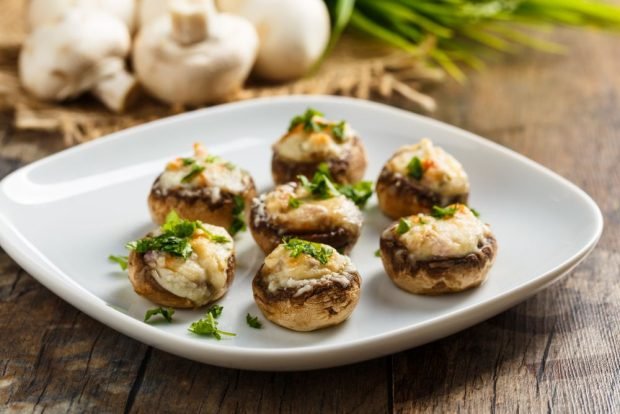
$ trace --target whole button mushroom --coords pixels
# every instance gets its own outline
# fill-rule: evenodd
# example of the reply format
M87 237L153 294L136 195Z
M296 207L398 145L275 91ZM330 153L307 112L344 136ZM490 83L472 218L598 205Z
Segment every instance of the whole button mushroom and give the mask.
M129 54L131 40L129 32L123 22L109 14L101 13L88 8L75 8L69 10L58 20L52 23L42 25L31 33L23 45L19 58L19 77L24 88L39 99L53 101L63 101L80 95L89 91L111 109L118 112L122 111L137 97L138 85L134 77L126 71L124 58Z
M30 29L33 30L42 25L58 20L69 10L76 7L83 8L88 8L113 15L124 22L130 31L133 31L135 24L135 19L136 5L134 0L30 0L28 11L28 21Z
M238 15L247 19L252 23L258 32L260 45L254 72L262 78L274 81L286 81L304 76L320 58L328 44L330 33L330 19L328 10L323 0L218 0L217 5L221 11Z
M239 89L247 77L255 60L258 44L258 38L253 26L242 18L227 14L216 13L212 3L201 0L172 0L170 4L169 15L160 18L141 28L135 41L133 56L133 64L138 78L144 87L158 99L171 104L196 106L221 101Z

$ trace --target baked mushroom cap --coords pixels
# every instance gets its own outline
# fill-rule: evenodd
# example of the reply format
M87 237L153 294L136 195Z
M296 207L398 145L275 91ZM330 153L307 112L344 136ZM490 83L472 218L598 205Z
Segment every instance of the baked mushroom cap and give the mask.
M322 113L310 109L304 114L294 118L288 132L273 145L272 170L273 181L277 184L284 184L296 180L298 175L303 175L310 179L321 163L326 163L334 181L338 183L355 183L363 179L367 164L367 157L365 149L356 132L344 121L337 122L329 121L322 117Z
M343 195L338 193L333 195L326 193L319 197L315 197L307 187L297 182L293 182L275 187L273 191L254 199L250 214L250 229L255 240L265 254L270 254L284 239L295 237L305 240L330 245L342 253L348 254L359 238L363 221L363 215L355 203Z
M175 234L169 230L158 229L132 245L133 249L129 255L128 266L129 278L136 293L159 305L177 308L195 308L204 306L222 297L227 291L234 278L235 265L234 246L232 238L224 228L207 224L200 223L185 240L190 249L186 251L186 257L169 251L156 250L157 239ZM162 245L161 249L169 250L170 241ZM178 219L184 223L192 222Z
M485 279L494 261L497 251L497 242L489 227L473 214L466 205L456 204L445 208L433 210L436 216L421 214L404 218L388 227L383 233L380 240L381 257L387 274L397 286L411 293L431 295L463 291L480 285Z
M286 244L281 244L266 257L264 263L254 277L252 286L255 300L259 308L267 319L283 327L298 331L311 331L339 324L349 317L359 300L361 279L359 274L347 256L341 255L329 246L291 238Z
M195 144L194 148L195 154L190 158L178 158L168 164L165 171L155 180L148 198L148 203L152 218L157 224L162 224L169 212L175 210L181 216L189 220L199 220L203 222L221 226L233 231L239 227L240 219L245 222L251 201L256 195L255 185L251 177L247 172L232 164L216 156L211 155L199 144Z
M466 204L469 192L469 180L462 166L456 159L439 147L434 146L430 140L422 139L419 143L401 147L384 166L377 181L376 190L380 208L389 218L396 219L418 213L429 213L433 206L446 206L451 204L460 203Z

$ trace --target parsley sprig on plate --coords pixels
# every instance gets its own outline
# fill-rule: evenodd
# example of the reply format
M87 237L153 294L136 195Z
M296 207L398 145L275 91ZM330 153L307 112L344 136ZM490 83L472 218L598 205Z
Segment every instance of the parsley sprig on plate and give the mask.
M247 227L245 221L244 217L245 211L245 201L243 197L239 195L235 195L233 200L234 204L232 213L233 215L233 220L230 227L229 232L234 237L239 231L245 231Z
M170 308L165 308L160 307L156 308L150 309L145 313L144 322L148 322L153 316L157 315L161 315L168 323L172 323L172 316L174 315L175 311L174 309Z
M188 330L196 335L213 337L218 340L222 340L222 335L227 336L236 336L236 334L218 329L218 321L216 320L222 313L223 307L219 305L214 305L209 308L203 318L191 324Z
M373 183L370 181L362 181L355 184L338 184L333 182L327 163L321 163L311 181L302 175L298 176L302 186L306 188L315 199L327 199L343 195L351 200L360 208L364 208L373 191ZM298 207L299 203L295 202L292 206L289 199L289 205L294 208Z
M145 253L149 251L158 251L181 257L185 259L189 258L193 251L190 242L191 238L196 230L199 229L206 233L210 240L216 243L228 243L229 239L224 236L214 234L210 232L204 227L200 221L191 221L180 218L178 214L173 210L167 215L165 223L161 227L162 234L155 236L148 236L138 240L127 243L126 247L139 253Z

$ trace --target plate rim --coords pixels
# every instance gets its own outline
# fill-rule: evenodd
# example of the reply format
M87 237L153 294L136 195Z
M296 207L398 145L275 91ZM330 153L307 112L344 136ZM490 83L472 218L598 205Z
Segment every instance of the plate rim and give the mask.
M237 108L277 104L284 102L321 101L365 107L370 110L411 118L438 128L451 130L476 142L517 159L566 187L586 202L595 219L592 235L575 254L546 272L539 274L517 286L491 298L419 323L349 342L336 344L317 344L305 347L268 348L225 346L212 344L207 341L163 331L116 310L65 274L51 262L9 221L4 212L0 208L0 246L23 268L45 286L68 303L102 323L141 342L183 357L215 365L233 368L276 371L303 369L317 369L348 364L397 352L424 344L461 330L497 314L532 295L558 279L580 263L595 247L603 231L603 215L595 201L583 190L565 178L540 164L510 149L470 132L438 120L380 103L353 98L324 95L292 95L261 98L218 105L168 117L129 128L59 152L22 167L8 175L0 183L0 190L4 187L5 181L18 174L26 174L31 170L66 156L119 140L138 131L145 131L168 123L199 118L207 113L211 115ZM432 334L426 332L423 340L417 340L415 336L434 327L437 331Z

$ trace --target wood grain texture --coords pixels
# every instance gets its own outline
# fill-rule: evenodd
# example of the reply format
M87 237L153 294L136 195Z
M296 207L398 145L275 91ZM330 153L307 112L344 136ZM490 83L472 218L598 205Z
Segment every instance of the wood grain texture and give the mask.
M341 368L301 373L259 373L218 368L189 361L146 346L113 331L66 304L35 281L0 250L0 408L0 412L293 412L558 412L614 412L620 407L620 285L618 281L620 260L620 43L617 38L594 34L561 33L560 37L572 46L571 56L522 55L491 64L483 74L474 74L466 87L446 86L436 94L440 107L438 118L486 136L544 164L578 184L593 196L605 214L606 229L596 251L565 279L527 301L490 320L442 340L389 357ZM19 166L61 149L64 138L54 134L25 133L13 129L7 116L0 116L0 177Z
M437 117L492 139L525 155L561 174L583 188L597 201L605 216L606 228L599 246L589 258L565 279L529 300L490 320L456 335L393 357L394 407L396 412L613 412L620 408L620 352L617 345L620 335L620 286L617 282L620 265L620 101L620 59L619 39L591 33L578 35L567 32L557 36L572 46L571 55L561 57L532 54L528 57L510 58L479 75L474 75L466 88L445 88L437 98L443 105Z

